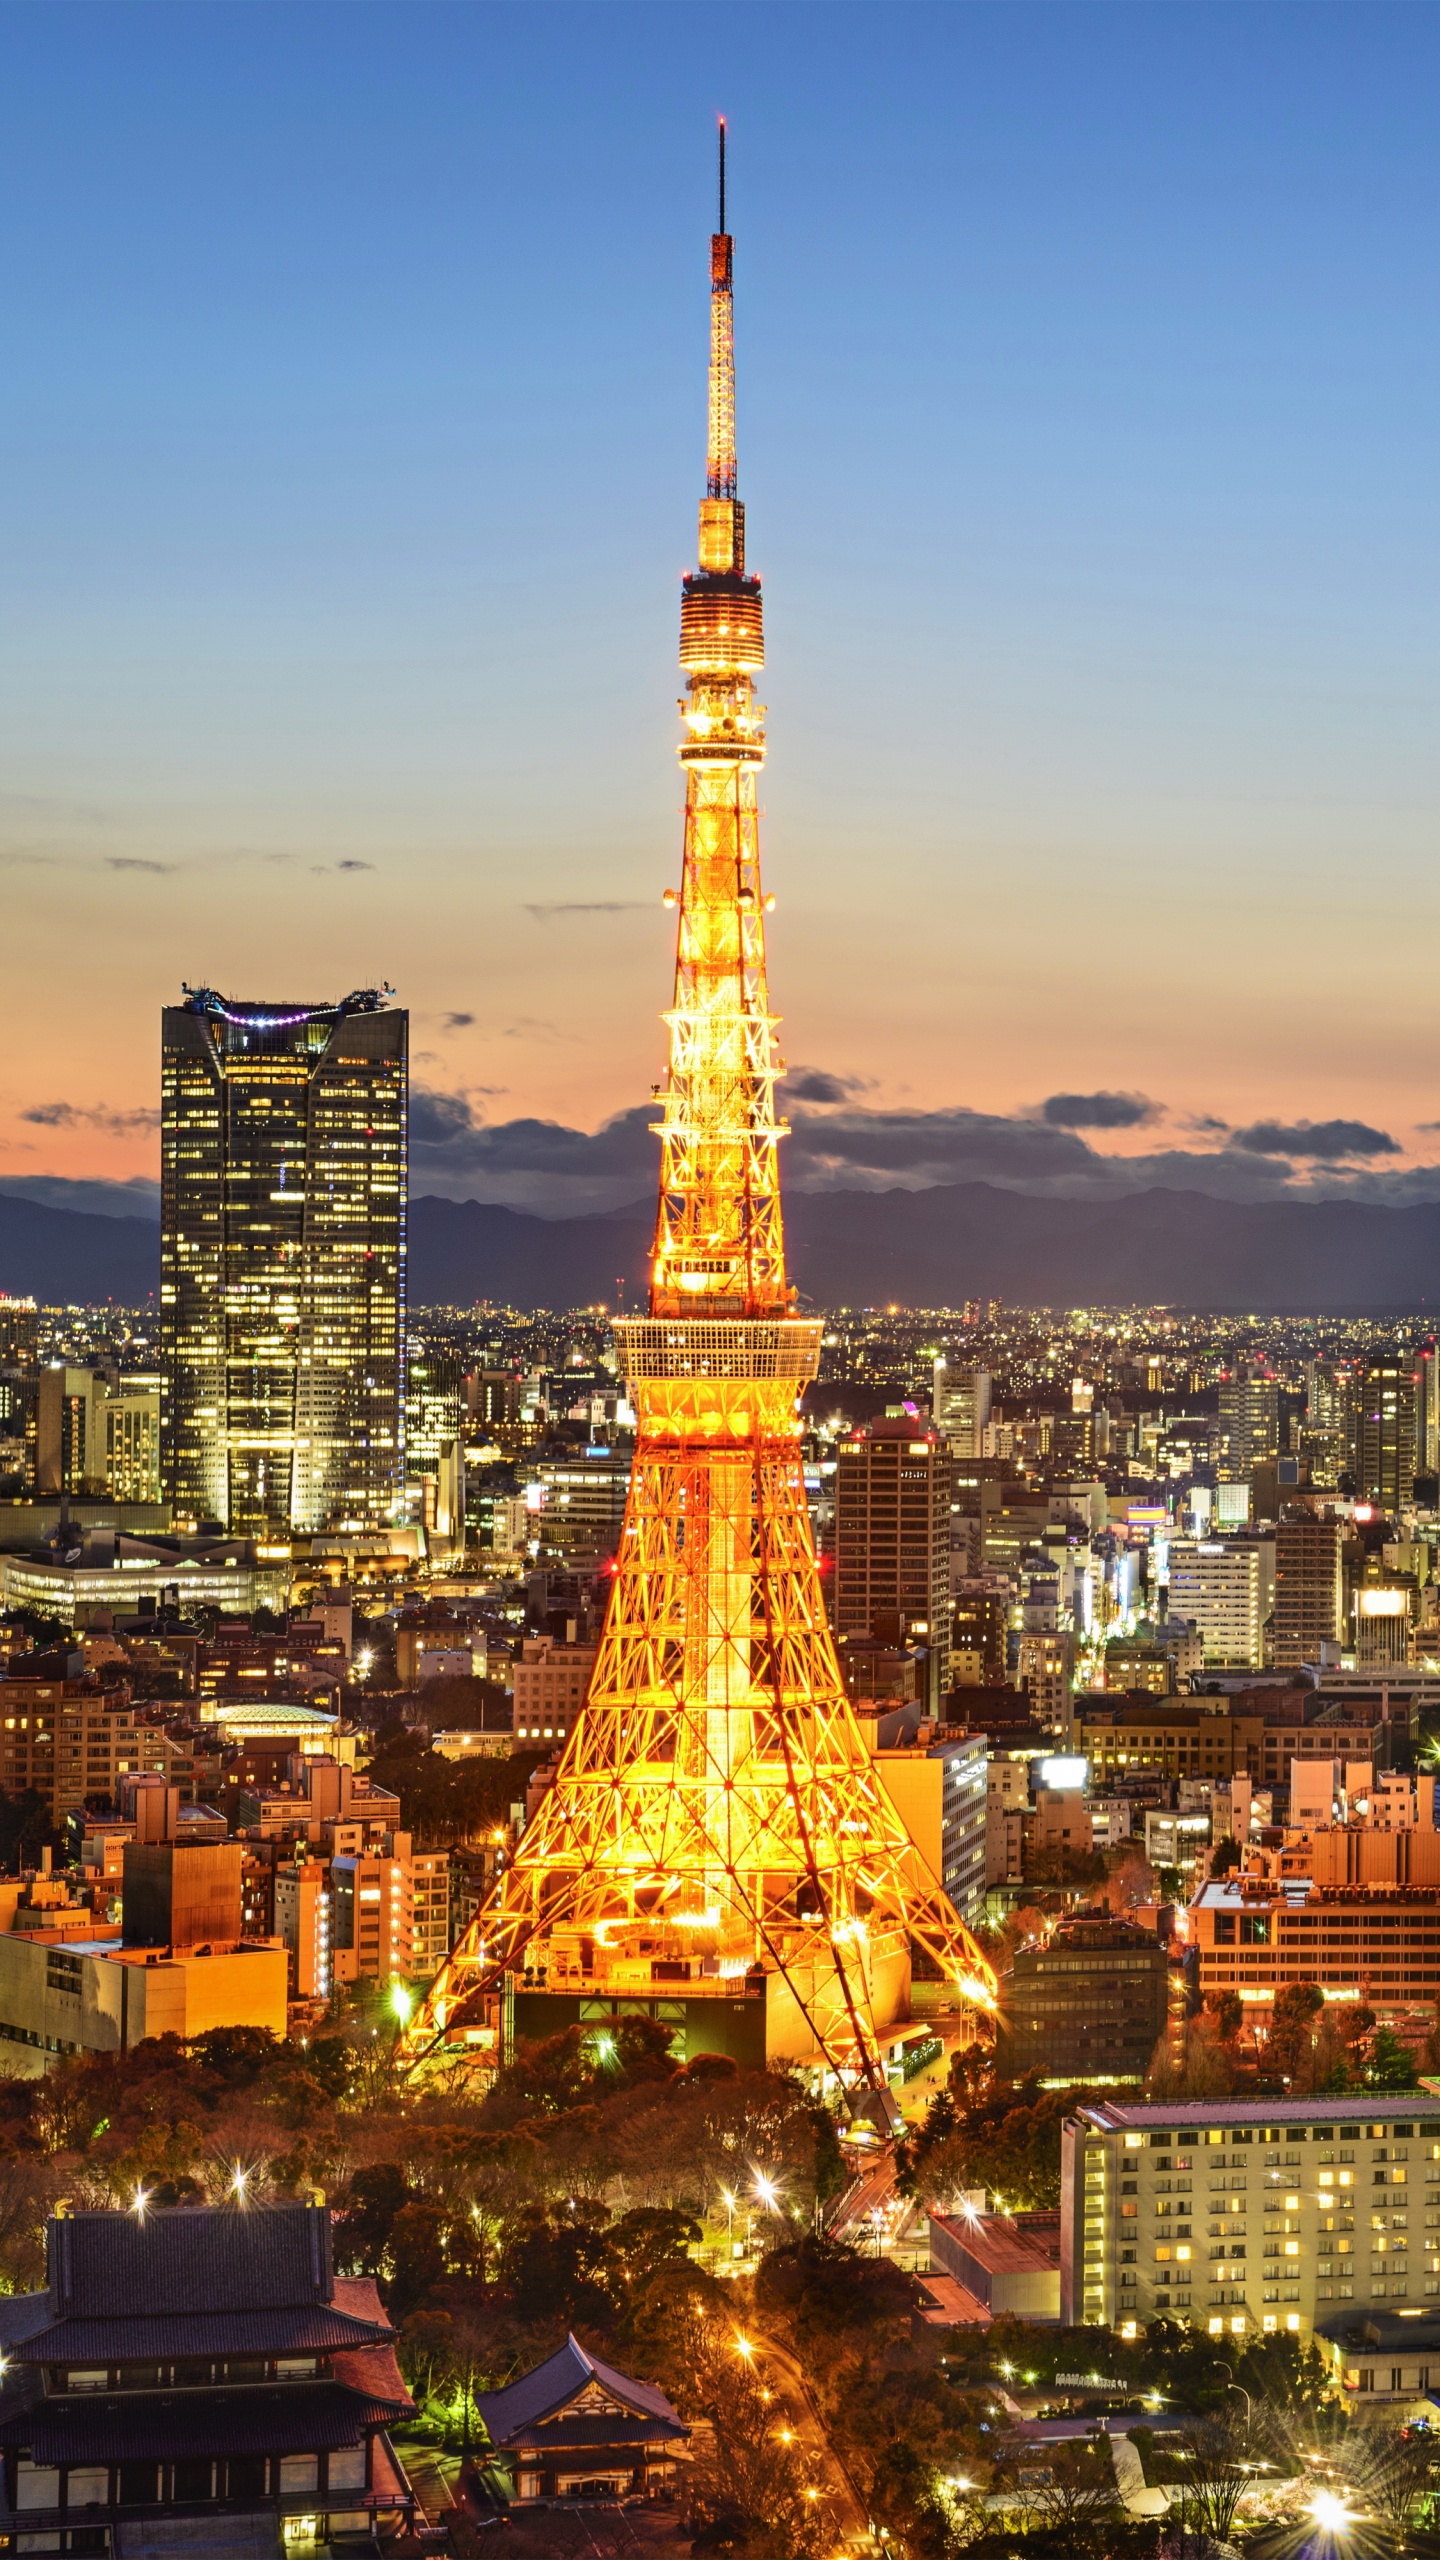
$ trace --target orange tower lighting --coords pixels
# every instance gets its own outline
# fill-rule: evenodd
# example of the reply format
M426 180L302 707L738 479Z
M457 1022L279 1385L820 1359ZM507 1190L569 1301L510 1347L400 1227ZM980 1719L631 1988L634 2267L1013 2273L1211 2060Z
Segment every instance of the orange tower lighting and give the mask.
M669 1070L658 1125L662 1171L647 1315L615 1323L637 1425L636 1455L611 1598L590 1688L555 1778L498 1889L438 1976L404 2039L410 2062L494 2056L502 2032L534 2035L643 2009L670 2023L689 2051L828 2066L849 2083L880 2079L880 2033L911 2014L912 1974L922 1972L940 2005L991 2007L995 1977L893 1810L846 1694L821 1591L801 1467L799 1400L818 1369L822 1324L795 1314L785 1271L774 1086L779 1070L767 984L757 802L765 720L752 681L764 663L760 579L747 571L736 473L731 239L725 228L721 125L721 229L712 237L709 447L697 570L683 579L680 644L686 813Z

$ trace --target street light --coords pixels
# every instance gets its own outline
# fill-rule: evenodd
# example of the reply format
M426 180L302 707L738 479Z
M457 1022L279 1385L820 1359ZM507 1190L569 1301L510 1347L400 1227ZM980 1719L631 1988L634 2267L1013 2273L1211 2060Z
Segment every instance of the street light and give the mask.
M1246 2427L1248 2432L1252 2424L1252 2407L1251 2396L1247 2390L1236 2381L1229 2368L1222 2363L1217 2363L1208 2370L1213 2374L1216 2370L1227 2376L1227 2388L1237 2393L1244 2399L1246 2406Z
M1345 2532L1352 2522L1351 2512L1345 2505L1343 2499L1328 2491L1319 2491L1312 2502L1309 2511L1322 2532L1335 2535Z

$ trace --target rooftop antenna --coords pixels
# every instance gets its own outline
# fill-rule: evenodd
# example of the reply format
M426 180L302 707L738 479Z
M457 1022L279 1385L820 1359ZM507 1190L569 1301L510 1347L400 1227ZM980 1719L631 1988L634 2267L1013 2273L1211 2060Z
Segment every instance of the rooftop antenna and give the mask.
M726 119L721 115L719 122L719 235L724 235L726 231Z

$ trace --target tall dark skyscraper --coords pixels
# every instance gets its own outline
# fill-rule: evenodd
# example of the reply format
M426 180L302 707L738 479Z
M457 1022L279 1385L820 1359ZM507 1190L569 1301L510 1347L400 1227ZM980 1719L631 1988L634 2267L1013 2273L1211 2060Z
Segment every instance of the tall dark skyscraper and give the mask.
M164 1347L163 1463L166 1492L179 1515L222 1521L233 1533L261 1538L333 1527L381 1525L395 1517L403 1496L407 1061L408 1015L371 989L333 1004L284 1005L231 1002L204 988L162 1014L162 1323Z

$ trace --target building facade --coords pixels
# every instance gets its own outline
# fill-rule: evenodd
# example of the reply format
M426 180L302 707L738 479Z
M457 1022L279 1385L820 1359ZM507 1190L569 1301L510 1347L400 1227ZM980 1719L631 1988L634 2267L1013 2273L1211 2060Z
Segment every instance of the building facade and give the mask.
M1430 2017L1440 1992L1440 1882L1407 1880L1412 1867L1428 1878L1440 1876L1434 1834L1415 1830L1365 1835L1341 1829L1317 1833L1293 1858L1316 1872L1280 1876L1234 1874L1205 1884L1188 1914L1191 1943L1197 1947L1201 1994L1230 1990L1263 2018L1279 1989L1290 1983L1315 1983L1331 2003L1362 2002L1388 2023ZM1357 1868L1380 1869L1383 1860L1393 1881L1350 1881ZM1319 1883L1316 1873L1339 1879Z
M981 1455L984 1433L991 1416L991 1375L985 1369L958 1363L941 1354L934 1363L933 1384L933 1411L936 1427L957 1458L973 1458Z
M1274 1462L1279 1449L1279 1391L1277 1379L1254 1362L1242 1362L1219 1383L1218 1404L1222 1436L1221 1481L1249 1483L1257 1467Z
M1337 1520L1298 1515L1279 1521L1275 1531L1274 1656L1275 1667L1292 1669L1322 1661L1321 1646L1338 1641L1343 1631L1344 1595L1341 1527Z
M1258 1668L1265 1662L1266 1633L1274 1599L1275 1549L1272 1541L1241 1536L1221 1539L1174 1538L1169 1548L1169 1605L1172 1612L1198 1628L1206 1663Z
M563 1643L551 1637L525 1638L513 1668L513 1732L516 1745L566 1740L581 1710L597 1656L597 1644Z
M1142 2082L1167 2019L1170 1979L1169 1961L1154 1932L1108 1916L1083 1916L1060 1925L1046 1945L1016 1951L1006 2008L997 2033L996 2066L999 2076L1018 2080L1036 2071L1048 2082L1072 2082L1093 2086L1114 2082Z
M936 1701L948 1686L951 1627L950 1530L952 1463L950 1448L933 1433L921 1431L913 1415L877 1421L837 1448L833 1621L837 1637L883 1632L897 1621L899 1638L922 1637L928 1647L931 1695Z
M315 2551L350 2533L368 2546L378 2528L405 2528L415 2503L385 2429L414 2411L394 2359L394 2336L372 2279L334 2277L328 2211L315 2203L143 2212L57 2210L46 2230L46 2290L6 2296L0 2306L0 2528L9 2549L107 2553Z
M1416 1357L1398 1354L1370 1361L1356 1378L1351 1414L1350 1469L1358 1498L1393 1516L1410 1505L1423 1448L1422 1369Z
M1347 2303L1413 2304L1420 2311L1440 2294L1440 2114L1432 2097L1367 2093L1346 2098L1140 2106L1108 2101L1082 2106L1062 2130L1061 2323L1100 2323L1134 2336L1156 2318L1176 2319L1218 2338L1285 2332L1305 2338Z
M941 1830L941 1879L953 1907L969 1926L984 1920L988 1800L988 1744L984 1734L970 1734L930 1746L931 1754L942 1764Z
M388 1525L403 1505L407 1015L368 990L333 1004L288 1007L233 1004L204 989L163 1013L161 1322L165 1372L162 1453L166 1493L179 1515L265 1540L325 1528Z

